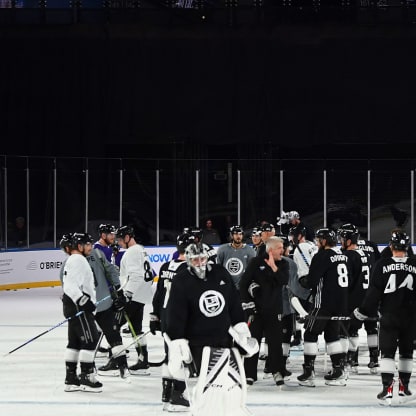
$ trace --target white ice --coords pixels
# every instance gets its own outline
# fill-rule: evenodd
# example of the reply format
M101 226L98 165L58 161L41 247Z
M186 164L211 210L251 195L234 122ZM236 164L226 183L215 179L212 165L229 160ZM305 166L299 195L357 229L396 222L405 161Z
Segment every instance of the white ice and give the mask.
M67 323L47 331L64 320L60 299L61 287L8 291L0 291L0 352L1 356L0 375L0 416L126 416L130 415L141 416L166 415L161 406L161 368L151 368L151 376L131 376L129 384L117 377L99 377L104 385L102 393L64 392L64 380L65 374L64 357ZM360 345L359 374L351 375L345 387L326 386L323 381L324 370L329 370L330 364L324 353L324 345L320 340L320 353L316 361L316 388L297 386L296 376L300 374L303 357L301 351L292 350L288 367L293 373L291 380L281 387L276 387L271 379L263 379L263 362L259 360L258 381L248 389L248 407L254 416L297 415L341 416L352 415L364 416L381 415L416 415L416 401L401 405L397 403L397 390L391 408L379 406L375 396L381 389L380 375L371 375L367 367L368 353L365 344L365 333L360 333ZM155 336L149 335L148 340L151 361L159 361L162 357L162 339L160 335ZM12 350L45 331L46 333L10 354ZM133 350L128 362L133 363L137 357ZM97 366L106 362L105 358L97 358ZM131 343L131 338L123 338L126 344ZM416 389L412 377L411 388Z

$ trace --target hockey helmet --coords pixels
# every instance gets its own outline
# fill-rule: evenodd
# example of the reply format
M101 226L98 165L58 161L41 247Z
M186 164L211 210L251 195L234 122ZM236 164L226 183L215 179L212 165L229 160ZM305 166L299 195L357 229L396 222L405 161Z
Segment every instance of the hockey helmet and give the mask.
M116 232L116 227L111 224L100 224L98 228L98 231L101 236L102 233L109 234L115 234Z
M290 211L288 214L288 220L291 221L294 219L299 219L300 217L299 213L296 211Z
M63 234L59 244L60 244L61 249L65 251L66 248L70 248L71 247L72 239L72 233L65 233L67 234Z
M230 234L238 233L242 233L243 234L244 232L242 227L240 226L242 225L232 225L234 226L230 227Z
M190 243L194 241L194 239L190 234L186 233L182 233L177 236L176 243L177 248L180 253L184 253L186 248Z
M304 236L306 236L306 227L300 224L297 224L299 225L290 228L288 233L289 239L295 243L296 245L298 242L298 237L299 235Z
M130 238L134 238L135 236L135 235L133 227L126 225L124 226L122 226L116 230L116 238L123 238L128 235Z
M347 223L343 225L337 230L338 237L343 239L346 240L350 239L353 244L356 244L358 240L359 235L359 231L357 227L351 223Z
M78 250L78 245L82 245L91 244L93 243L93 239L90 234L86 233L74 233L72 234L71 243L67 246L74 250Z
M254 227L253 226L251 235L254 236L259 236L261 235L261 231L260 227L256 227L258 226Z
M194 238L198 239L198 243L199 242L202 240L203 236L203 232L201 228L197 226L192 226L191 229L190 234L195 237Z
M209 255L205 245L196 244L192 243L186 247L185 251L185 255L188 267L199 279L204 279L206 275L207 266Z
M393 232L391 236L390 243L392 249L400 251L406 251L408 248L410 244L410 237L404 232L396 231L398 232Z
M272 232L275 228L273 224L269 223L264 223L261 227L261 231L264 232Z
M325 239L327 243L328 246L335 246L337 242L337 239L335 231L329 228L321 228L316 231L315 235L316 239L322 240Z

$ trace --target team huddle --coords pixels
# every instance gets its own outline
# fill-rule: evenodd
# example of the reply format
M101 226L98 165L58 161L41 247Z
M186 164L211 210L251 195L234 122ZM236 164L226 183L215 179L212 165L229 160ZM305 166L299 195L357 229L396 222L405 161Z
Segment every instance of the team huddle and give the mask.
M244 243L244 230L238 224L230 228L230 242L215 248L203 242L202 229L188 226L177 237L177 251L171 260L161 266L156 287L152 292L153 271L144 247L136 242L133 228L125 225L117 229L108 223L99 226L99 238L96 242L86 233L64 234L60 246L69 255L61 270L64 315L68 319L68 341L65 353L66 376L65 391L102 392L103 385L98 376L118 376L126 380L135 375L147 375L152 364L148 358L146 334L143 330L144 306L152 303L149 325L152 335L160 331L164 338L165 358L161 364L163 409L171 412L192 410L193 415L223 414L250 415L245 405L247 388L257 380L259 358L265 359L264 374L282 386L293 374L286 368L291 346L303 343L304 355L303 373L297 376L298 385L315 387L314 363L318 352L318 336L323 335L333 368L324 377L325 385L345 387L350 373L356 372L358 367L358 332L364 325L369 352L369 372L381 374L382 388L376 399L383 405L390 405L393 398L396 368L395 354L399 349L397 390L400 403L412 400L414 396L409 388L416 330L416 295L413 289L416 272L416 260L413 256L408 235L401 230L392 230L389 245L381 254L374 243L360 238L358 228L346 223L337 230L322 228L314 233L301 222L297 211L291 211L288 216L291 226L285 234L276 235L274 225L265 222L252 230L252 245ZM130 346L137 351L137 362L129 367L121 335L121 327L126 324L133 340ZM109 362L96 370L95 355L104 336L109 346ZM198 377L192 394L187 389L189 377ZM265 340L264 357L259 357L259 344Z

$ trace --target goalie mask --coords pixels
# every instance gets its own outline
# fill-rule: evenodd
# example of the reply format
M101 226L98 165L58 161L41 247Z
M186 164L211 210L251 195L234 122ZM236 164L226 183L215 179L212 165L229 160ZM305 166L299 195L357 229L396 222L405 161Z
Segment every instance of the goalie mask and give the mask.
M205 279L206 275L208 259L209 255L205 247L200 245L194 244L190 244L185 251L185 255L188 267L189 270L194 273L197 277L201 279Z

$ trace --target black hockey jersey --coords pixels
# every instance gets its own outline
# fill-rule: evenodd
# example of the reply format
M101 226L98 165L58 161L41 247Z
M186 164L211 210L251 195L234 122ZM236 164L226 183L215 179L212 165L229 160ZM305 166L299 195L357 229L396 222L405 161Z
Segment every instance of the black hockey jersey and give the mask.
M347 256L341 252L340 248L335 247L328 249L320 249L316 255L312 258L308 276L308 284L314 295L314 307L322 309L333 315L346 315L348 310L348 268L347 264L348 260Z
M376 261L380 258L381 255L379 250L377 244L369 240L359 239L357 242L358 249L360 249L366 253L369 254L370 258L370 265L374 265Z
M359 309L364 314L368 316L376 316L379 309L383 316L385 314L391 314L399 316L407 316L416 312L416 293L415 289L416 275L416 257L391 257L380 259L374 266L370 278L370 284L363 302Z
M185 260L176 259L169 262L163 264L160 269L159 274L159 278L157 283L156 290L154 294L152 302L153 308L153 314L157 316L161 321L161 326L163 332L166 326L166 318L165 314L167 305L169 299L171 286L173 278L182 270L186 268L187 264Z
M371 268L370 259L370 255L359 249L355 250L346 250L342 252L348 257L349 282L348 303L348 312L351 313L356 307L360 306L364 298L366 292L369 286L370 272Z
M167 307L167 326L166 331L172 340L182 338L188 339L190 346L201 346L230 347L230 338L228 332L229 327L245 320L239 294L228 272L221 265L213 264L208 267L205 280L198 278L186 268L173 279L171 288L169 301Z

